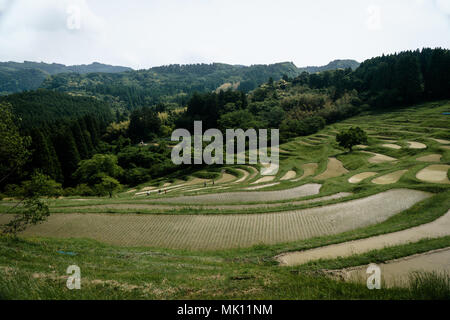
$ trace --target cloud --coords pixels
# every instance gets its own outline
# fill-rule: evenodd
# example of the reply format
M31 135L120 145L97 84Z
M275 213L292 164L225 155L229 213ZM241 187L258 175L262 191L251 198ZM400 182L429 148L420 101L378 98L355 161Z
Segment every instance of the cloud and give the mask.
M450 16L450 1L448 0L435 0L436 7L443 13Z
M370 5L367 9L367 13L368 15L366 23L367 28L372 31L379 30L383 29L382 28L381 19L381 9L379 6L375 5Z
M33 60L71 64L89 63L95 61L138 68L146 68L157 65L176 63L219 62L238 64L270 63L284 61L292 61L300 66L325 64L336 58L352 58L360 61L380 54L428 46L450 47L449 12L450 0L347 0L343 1L325 0L244 0L150 0L0 0L0 61L11 60Z
M105 28L103 21L91 11L85 0L42 0L38 1L28 0L20 0L7 3L2 1L0 8L4 8L0 25L0 46L7 49L8 56L13 56L15 60L33 60L56 61L63 60L70 56L74 57L78 55L83 56L82 52L96 43L101 42L102 33ZM80 28L70 28L70 22L74 15L71 9L76 8L79 15L78 19L80 23Z

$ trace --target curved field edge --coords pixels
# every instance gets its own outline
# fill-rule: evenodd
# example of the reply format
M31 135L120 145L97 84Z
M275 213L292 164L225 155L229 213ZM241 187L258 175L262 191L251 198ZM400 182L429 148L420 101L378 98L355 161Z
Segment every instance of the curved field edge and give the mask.
M330 259L321 259L294 266L287 266L285 267L294 270L334 270L361 266L373 263L383 263L392 260L408 257L417 254L426 253L437 249L450 248L450 236L449 236L430 239L424 239L406 244L386 247L382 249L372 250L367 252L346 257L341 257Z
M261 205L261 208L253 208L239 209L243 214L260 213L268 213L286 211L296 209L303 209L326 205L363 198L379 193L395 189L407 189L435 193L445 192L450 189L445 186L439 186L432 184L413 185L404 183L398 183L394 185L375 185L361 184L344 188L337 183L334 183L327 186L326 190L321 190L320 194L290 200L271 202L253 202L245 203L245 206ZM155 203L156 209L141 209L137 210L131 209L99 208L88 208L107 204L110 206L116 205L135 204L147 204L151 207L151 203L143 200L132 202L128 200L107 200L89 199L85 201L65 200L49 201L50 209L52 213L113 213L160 214L235 214L238 212L233 209L220 209L208 208L215 205L202 204L198 205L170 204ZM302 204L292 204L292 202L307 201L334 195L343 192L354 193L342 198ZM7 213L14 202L0 204L0 213ZM227 204L223 206L235 206L237 207L243 204ZM172 208L170 209L159 209L163 207Z
M275 260L275 256L285 253L290 252L307 250L350 241L368 238L389 233L405 230L414 227L431 222L443 216L450 209L450 190L436 195L419 203L408 209L378 224L345 232L335 235L310 239L293 243L288 243L283 246L273 246L265 248L266 252L270 252L274 253L269 260L274 264L278 265L278 261Z
M325 206L302 210L287 211L279 213L252 215L184 215L180 216L168 215L114 215L92 214L72 214L54 215L44 224L32 227L24 232L23 235L36 235L62 238L75 237L87 237L113 244L121 245L154 246L200 250L226 249L236 247L247 247L260 243L271 244L334 234L374 224L381 222L398 213L431 196L431 194L407 189L397 189L374 195L361 199ZM9 217L2 217L3 221Z

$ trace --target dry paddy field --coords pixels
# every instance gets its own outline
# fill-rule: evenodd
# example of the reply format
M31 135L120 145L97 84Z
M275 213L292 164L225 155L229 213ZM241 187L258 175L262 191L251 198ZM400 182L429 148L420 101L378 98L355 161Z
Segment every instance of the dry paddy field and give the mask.
M275 178L275 176L266 176L264 177L263 177L252 183L250 184L256 184L270 182L274 180Z
M379 177L372 180L372 183L382 185L392 184L398 182L400 179L408 170L399 170Z
M425 272L437 274L447 274L450 269L450 247L447 248L435 250L398 259L387 261L384 263L378 264L381 270L381 279L383 288L402 287L407 287L409 283L410 275L416 272ZM368 265L367 265L339 270L331 270L328 273L337 278L348 282L365 283L367 282L367 274L366 272Z
M332 200L341 199L352 195L352 193L346 192L341 192L336 194L306 200L290 201L286 203L263 203L243 205L239 204L235 205L201 205L191 204L187 206L179 205L148 204L148 201L144 200L139 203L127 204L107 204L71 207L71 209L75 211L83 209L114 209L118 210L123 209L131 209L138 210L142 209L151 210L169 210L185 208L200 208L206 210L243 210L248 209L271 208L281 207L283 206L290 205L294 206L299 205L309 204ZM271 185L269 184L261 187L267 187ZM260 187L251 187L255 189Z
M407 142L408 144L410 149L425 149L428 147L425 144L417 142L413 142L409 141Z
M284 181L285 180L290 180L294 178L295 178L296 174L296 172L292 170L288 171L280 180Z
M349 172L347 169L345 169L341 161L340 161L335 158L329 158L326 170L321 174L316 176L315 179L318 180L324 180L336 177L338 177L345 174Z
M430 154L432 155L423 156L416 159L417 161L426 162L440 162L442 157L442 155L438 154Z
M282 265L297 265L306 263L310 261L321 259L334 259L340 257L348 257L357 254L362 254L377 249L381 249L392 246L410 243L429 238L436 238L450 235L450 209L445 215L432 222L422 225L397 232L385 234L373 237L331 245L314 249L296 252L291 252L278 256L277 259Z
M257 202L262 202L286 200L299 198L318 194L321 187L321 184L307 184L297 187L285 190L250 192L230 192L192 196L186 196L156 199L152 201L155 203L172 203L193 204L206 203L204 204L213 203L234 203Z
M369 158L368 161L370 163L375 164L387 162L392 162L397 160L397 159L392 157L381 154L370 152L365 151L361 151L361 152L373 155L373 157Z
M235 169L242 174L242 177L233 182L233 184L236 184L241 183L245 181L246 181L249 176L250 175L248 171L241 169Z
M302 176L298 178L293 180L295 182L299 181L313 175L316 171L318 167L318 164L316 163L309 163L301 166L303 170L303 174Z
M401 146L394 144L382 144L382 146L387 148L394 149L398 150L402 148Z
M278 213L223 215L155 215L115 214L53 214L45 224L34 226L24 232L24 235L64 238L89 238L115 245L126 246L142 246L181 249L210 250L244 247L260 244L275 244L335 234L382 222L430 196L430 194L424 192L404 189L397 189L384 192L364 198L321 207L299 210L286 211ZM5 222L8 218L1 215L0 222Z
M360 182L366 179L376 175L378 173L374 172L364 172L355 175L348 179L348 182L351 183L355 184Z
M274 183L273 183L262 185L251 187L246 188L243 190L258 190L270 187L275 186L280 184L280 182L276 182Z
M450 165L430 165L417 173L416 177L420 180L428 182L443 184L450 184L450 182L447 175L448 170L450 169Z

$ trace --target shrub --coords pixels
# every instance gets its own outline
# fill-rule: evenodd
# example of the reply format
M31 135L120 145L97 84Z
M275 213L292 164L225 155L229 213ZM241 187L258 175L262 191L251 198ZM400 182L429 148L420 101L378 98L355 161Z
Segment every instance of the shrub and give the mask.
M348 149L352 151L353 146L364 143L367 143L367 135L362 129L358 127L354 128L353 127L349 129L350 130L340 132L336 136L336 140L339 144L340 146Z

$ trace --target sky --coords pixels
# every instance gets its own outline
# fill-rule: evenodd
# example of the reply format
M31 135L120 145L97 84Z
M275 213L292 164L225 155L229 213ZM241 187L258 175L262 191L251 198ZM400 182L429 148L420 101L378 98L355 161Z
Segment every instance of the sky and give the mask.
M97 62L143 69L161 65L217 62L246 65L292 61L298 66L324 65L335 59L354 59L360 61L383 54L426 47L439 47L450 48L450 0L271 0L36 0L0 0L0 61L33 61L71 65Z

